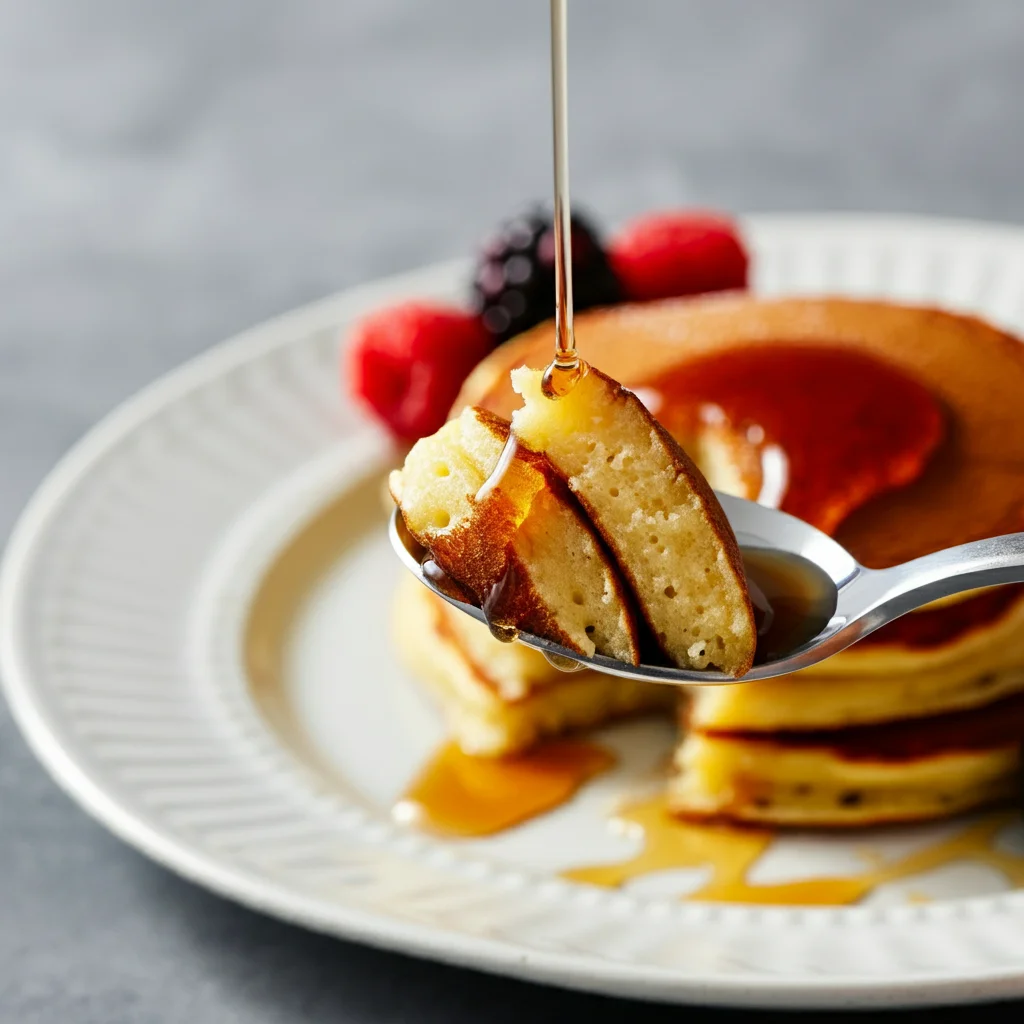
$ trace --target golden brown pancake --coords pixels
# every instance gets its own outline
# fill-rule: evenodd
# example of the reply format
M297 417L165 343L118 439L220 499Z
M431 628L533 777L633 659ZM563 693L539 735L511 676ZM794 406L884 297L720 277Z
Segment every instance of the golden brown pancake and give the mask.
M888 675L972 663L978 673L1013 662L1020 663L1020 645L1024 635L1024 585L1015 584L986 589L954 602L937 602L902 617L871 634L852 648L814 667L815 676L841 676Z
M631 601L615 567L580 506L544 456L516 446L505 447L510 431L508 422L484 410L468 408L432 435L419 440L407 455L403 468L392 473L389 486L410 533L448 576L473 593L492 624L508 626L542 636L582 655L603 654L634 665L639 662L638 634Z
M690 457L633 394L592 366L568 393L555 401L543 396L541 371L521 367L512 372L512 384L525 403L513 413L513 432L522 443L546 455L574 493L613 554L663 655L673 664L696 669L715 667L730 675L742 676L753 663L757 632L737 541L715 494Z
M694 688L691 692L689 710L691 724L698 729L770 732L779 729L827 730L877 722L881 723L978 707L1024 690L1024 600L1015 592L1003 614L972 629L969 637L954 637L948 645L918 649L906 644L885 657L880 650L868 646L858 668L850 668L853 659L846 659L843 672L824 672L838 658L802 672L749 683L739 687ZM952 658L950 649L964 653Z
M928 819L1004 801L1018 792L1021 740L1024 735L1024 693L972 711L830 732L780 731L770 736L738 732L693 732L685 734L674 756L676 772L669 785L669 803L675 814L692 819L720 818L753 823L835 827Z
M875 675L823 678L800 674L758 681L742 688L710 688L691 694L691 720L694 728L723 731L738 730L772 735L777 729L840 730L853 726L895 722L920 716L982 707L1003 697L1024 691L1024 660L1018 640L1015 663L983 670L971 665L956 665L891 676Z

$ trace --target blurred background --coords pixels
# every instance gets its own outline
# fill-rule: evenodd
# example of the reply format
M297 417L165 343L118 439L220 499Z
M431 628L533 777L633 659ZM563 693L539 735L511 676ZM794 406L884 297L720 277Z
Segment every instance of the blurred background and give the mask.
M547 3L543 0L88 0L4 0L0 19L0 539L46 470L99 417L150 379L236 330L345 286L438 259L466 255L494 223L551 190ZM575 199L605 226L654 207L697 204L739 211L870 209L1024 221L1024 3L1006 0L579 0L570 7L571 160ZM493 1021L564 1014L567 1007L610 1018L622 1008L468 976L307 936L194 891L117 843L75 809L37 769L3 709L0 713L0 1021L294 1021L306 1012L356 1020L474 1019L473 1000L493 1000Z

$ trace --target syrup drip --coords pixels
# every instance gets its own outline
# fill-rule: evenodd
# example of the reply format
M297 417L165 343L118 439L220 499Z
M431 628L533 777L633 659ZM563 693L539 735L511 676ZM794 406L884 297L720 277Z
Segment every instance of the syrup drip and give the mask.
M501 643L513 643L519 638L519 630L513 625L507 623L503 623L487 618L487 624L492 636Z
M546 367L542 381L542 393L549 399L556 400L566 396L585 375L590 367L577 355L573 355L573 362L561 362L559 355Z
M528 753L497 759L467 756L453 742L444 746L420 773L392 812L398 820L415 824L427 830L451 836L472 837L491 835L552 810L568 801L587 780L610 769L615 763L615 755L595 744L582 741L562 740L548 743Z
M499 457L491 473L478 490L475 496L475 501L479 503L483 502L496 490L507 473L518 452L518 444L515 434L510 431Z
M496 610L509 600L516 584L516 573L513 565L509 563L499 580L489 589L481 605L488 626L492 635L501 642L510 643L518 639L519 631L513 624L503 621L496 616Z
M1015 888L1024 887L1024 857L992 847L999 833L1019 817L1010 811L989 814L971 823L950 838L886 863L878 855L864 857L869 862L864 871L847 875L762 885L747 880L748 873L773 840L772 830L686 823L670 817L663 796L628 806L616 819L626 830L642 832L645 846L637 856L618 864L571 869L563 876L573 881L613 888L652 872L684 868L711 868L711 878L685 898L704 901L785 905L837 905L857 903L878 886L925 873L955 862L968 860L1000 871ZM917 902L928 898L917 892Z
M550 665L560 671L567 673L573 673L582 670L585 666L581 663L570 657L545 651L544 650L543 655Z
M442 592L455 599L470 604L475 603L473 596L443 570L433 559L428 551L423 557L420 564L424 575Z

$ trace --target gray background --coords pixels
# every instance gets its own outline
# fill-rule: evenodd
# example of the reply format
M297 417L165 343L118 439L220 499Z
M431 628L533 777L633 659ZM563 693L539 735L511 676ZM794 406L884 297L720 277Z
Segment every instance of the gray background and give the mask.
M546 3L541 0L164 0L3 0L0 4L0 538L47 469L84 430L140 385L233 331L348 284L465 252L492 223L550 188ZM571 12L572 161L575 195L607 224L653 206L696 202L741 210L835 209L908 211L1023 221L1024 4L1016 0L577 0ZM266 920L191 887L122 846L80 813L45 776L0 708L0 1020L22 1022L204 1022L560 1020L572 1009L598 1019L669 1020L682 1014L539 989L366 950Z

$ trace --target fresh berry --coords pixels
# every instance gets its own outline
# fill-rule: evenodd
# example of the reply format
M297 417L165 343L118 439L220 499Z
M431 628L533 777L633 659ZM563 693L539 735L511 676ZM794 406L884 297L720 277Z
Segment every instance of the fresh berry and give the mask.
M705 212L677 212L649 215L630 224L612 240L608 250L609 259L627 300L642 301L747 287L748 258L735 224L726 217Z
M352 392L381 419L398 439L411 442L441 428L467 374L492 348L494 343L477 318L454 308L415 302L409 302L368 315L354 328L347 354L348 381Z
M483 248L473 279L473 304L485 327L496 342L502 342L553 316L555 301L554 236L551 212L536 208L530 212L506 222ZM585 218L573 214L571 236L574 308L581 310L593 306L613 304L621 299L621 291L597 235Z

